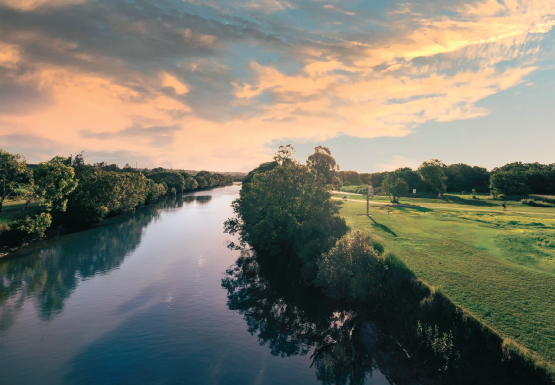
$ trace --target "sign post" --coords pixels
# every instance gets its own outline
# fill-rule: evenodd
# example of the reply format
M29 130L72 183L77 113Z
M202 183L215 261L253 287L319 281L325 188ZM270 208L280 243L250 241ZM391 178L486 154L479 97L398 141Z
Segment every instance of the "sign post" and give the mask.
M367 202L367 216L369 216L369 202L370 196L374 197L374 190L372 185L368 185Z
M416 195L416 189L413 189L413 205L414 203L414 199Z

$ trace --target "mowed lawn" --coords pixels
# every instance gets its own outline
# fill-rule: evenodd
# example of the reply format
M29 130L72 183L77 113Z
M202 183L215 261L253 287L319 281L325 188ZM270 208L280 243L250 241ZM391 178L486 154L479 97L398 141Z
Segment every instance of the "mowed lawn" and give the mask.
M551 365L555 367L555 208L529 207L517 202L509 202L508 211L503 213L500 201L486 201L482 202L455 196L450 197L449 202L433 200L415 200L413 204L425 206L420 208L394 207L374 204L370 209L372 220L366 216L366 202L362 196L348 196L351 200L345 201L341 209L341 214L352 229L362 229L383 238L387 251L393 252L403 260L419 278L434 286L438 287L457 304L503 336L536 353ZM385 198L374 197L375 201L385 203ZM401 201L412 205L412 198Z

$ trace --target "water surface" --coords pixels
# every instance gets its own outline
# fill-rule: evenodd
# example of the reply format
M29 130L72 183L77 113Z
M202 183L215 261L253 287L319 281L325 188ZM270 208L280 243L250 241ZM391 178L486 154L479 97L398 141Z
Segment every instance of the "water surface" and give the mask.
M348 321L349 314L336 312L317 316L312 310L288 304L268 282L258 277L255 263L250 256L228 250L224 243L231 237L223 232L223 221L232 215L230 204L237 197L240 186L234 185L184 196L168 198L130 214L111 219L99 227L34 245L18 251L18 256L0 262L0 383L5 384L276 384L365 383L374 385L390 383L367 355L345 349L351 342L340 344L345 334L338 326ZM311 356L317 348L322 349L316 358Z

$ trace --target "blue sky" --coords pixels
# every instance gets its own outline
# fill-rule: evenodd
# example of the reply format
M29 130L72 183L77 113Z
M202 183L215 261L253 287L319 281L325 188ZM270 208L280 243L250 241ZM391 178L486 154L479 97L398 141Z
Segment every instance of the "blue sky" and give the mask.
M555 2L548 0L423 1L404 2L380 1L262 0L258 1L220 0L0 0L0 148L25 154L32 163L84 151L90 162L104 161L148 167L158 166L226 171L247 171L270 158L280 144L292 143L301 161L319 144L329 147L342 168L366 172L388 170L406 166L414 167L431 158L439 158L448 164L461 162L490 168L514 161L553 163L555 84Z

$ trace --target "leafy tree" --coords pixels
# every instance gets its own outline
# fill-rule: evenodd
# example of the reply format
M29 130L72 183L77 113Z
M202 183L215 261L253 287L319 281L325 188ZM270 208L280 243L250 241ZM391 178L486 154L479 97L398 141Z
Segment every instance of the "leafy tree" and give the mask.
M52 220L50 213L44 212L33 216L28 216L22 219L16 220L11 223L11 232L10 237L19 241L30 241L44 236L46 231L51 226Z
M306 164L309 169L316 172L317 179L322 181L322 183L327 184L331 184L336 170L339 170L339 166L337 164L335 159L331 156L331 152L328 147L317 146L314 153L307 158Z
M338 204L330 199L330 195L324 185L316 182L316 175L305 166L300 164L292 157L293 149L289 146L281 146L274 158L278 166L268 171L255 173L247 189L242 188L239 198L232 203L236 217L225 221L225 231L231 234L239 234L240 245L250 244L261 256L286 259L292 253L300 257L304 274L307 279L314 279L316 275L316 259L322 252L327 251L346 230L345 220L338 216Z
M371 184L374 188L378 188L382 185L384 178L390 173L388 172L377 172L375 173L369 174L366 179L368 184Z
M359 177L359 175L356 171L352 171L348 170L350 171L340 171L336 173L342 180L345 186L346 184L347 181L350 185L358 185L362 184L362 182Z
M92 166L101 168L106 171L120 171L120 169L118 165L116 164L110 164L103 162L99 162L101 163L96 163Z
M138 206L151 202L166 193L167 188L163 184L159 184L139 174L109 171L95 167L83 168L78 171L79 184L75 191L69 196L67 219L73 225L85 225L97 222L104 219L107 215L121 213L133 210Z
M444 193L446 190L446 184L445 182L447 178L445 175L444 168L446 167L444 163L437 159L432 159L423 163L418 167L418 172L422 179L431 189L433 191L437 193Z
M291 144L289 144L284 146L282 145L281 144L278 150L275 154L273 159L276 162L280 165L283 165L284 163L291 162L296 162L295 158L294 160L294 155L295 151Z
M248 192L250 185L253 180L254 176L258 174L273 170L274 169L280 165L277 161L271 161L273 162L268 162L260 164L259 166L249 172L242 182L242 192Z
M41 163L34 169L30 187L31 193L28 198L25 205L15 218L17 218L28 206L34 200L38 200L49 211L55 208L65 212L67 201L67 196L76 188L77 184L73 167L65 165L66 158L56 157L50 161Z
M409 188L408 183L404 179L396 177L394 173L390 173L390 174L386 176L382 183L381 188L382 192L390 196L391 202L398 202L398 198L401 196L405 196L408 192Z
M398 201L398 198L402 196L406 196L409 190L409 186L407 182L404 179L400 178L396 178L394 182L393 183L392 189L392 193L394 201Z
M526 172L508 171L498 171L491 174L490 187L492 195L496 197L502 194L507 195L527 195L529 191L527 184Z
M169 192L173 188L175 188L177 192L183 192L185 185L185 180L181 174L175 172L167 171L160 172L150 173L147 177L157 183L165 183Z
M407 167L397 169L392 173L395 178L400 178L407 182L409 191L412 189L417 189L418 192L422 191L426 191L426 185L419 174L415 171L408 167ZM404 193L396 196L406 195Z
M198 175L194 177L195 181L197 182L198 188L206 188L210 187L210 182L206 180L206 178L202 176L198 176Z
M333 188L337 191L342 187L343 183L341 179L339 177L335 176L334 177L332 181Z
M31 173L27 166L26 158L20 154L16 154L14 155L4 150L0 149L0 186L1 190L0 205L0 214L1 214L4 201L15 195L27 190L31 181Z
M375 249L371 246L371 242L367 235L360 231L353 231L341 237L329 252L322 254L318 261L318 270L316 283L328 297L358 303L367 301L373 296L379 293L380 284L386 271L383 260Z
M197 189L198 187L198 183L194 178L190 177L189 177L185 179L185 190L188 191L192 191Z
M490 175L486 168L474 166L475 167L460 163L449 165L444 168L445 175L447 176L446 185L446 190L449 191L458 191L456 192L471 190L473 188L483 192L488 190Z

